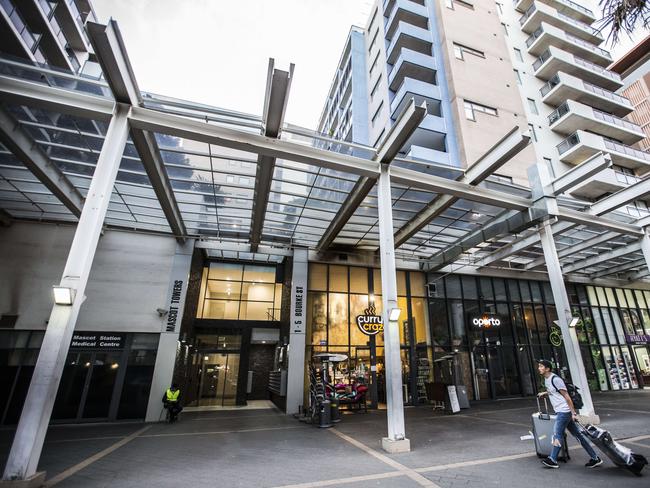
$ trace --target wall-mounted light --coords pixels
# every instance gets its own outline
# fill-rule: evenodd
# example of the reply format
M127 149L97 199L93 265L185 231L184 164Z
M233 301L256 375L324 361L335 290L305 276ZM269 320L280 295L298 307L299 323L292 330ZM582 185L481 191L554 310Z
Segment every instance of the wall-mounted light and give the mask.
M54 302L58 305L72 305L74 298L75 293L74 289L67 287L57 286L53 286Z
M568 326L571 328L575 328L576 327L580 320L578 317L573 317Z
M394 322L398 321L401 313L401 309L399 308L393 308L389 310L389 321Z

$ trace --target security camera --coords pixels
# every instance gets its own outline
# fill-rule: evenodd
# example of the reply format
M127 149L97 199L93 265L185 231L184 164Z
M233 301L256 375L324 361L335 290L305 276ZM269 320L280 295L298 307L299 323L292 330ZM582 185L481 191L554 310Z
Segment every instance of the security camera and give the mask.
M156 310L158 313L160 317L162 317L166 316L169 312L169 310L167 309L161 308L157 308Z

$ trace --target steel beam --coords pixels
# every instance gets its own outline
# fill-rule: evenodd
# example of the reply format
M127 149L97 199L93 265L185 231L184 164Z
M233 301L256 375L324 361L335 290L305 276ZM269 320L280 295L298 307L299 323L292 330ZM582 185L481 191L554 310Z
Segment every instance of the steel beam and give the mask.
M581 212L587 220L592 216L601 216L617 209L631 202L642 198L650 193L650 179L644 179L617 192L593 204L585 210ZM538 243L540 238L537 233L533 233L516 240L481 260L477 265L483 267L522 251ZM553 224L553 234L560 234L576 227L577 223L564 221ZM591 222L584 225L593 225ZM637 234L636 229L633 233ZM643 225L637 225L638 228ZM570 214L565 213L565 216Z
M616 274L627 271L628 271L629 273L630 269L640 266L645 265L645 258L639 258L614 267L609 267L602 271L591 274L589 278L596 279L605 276Z
M530 199L525 198L501 192L489 190L458 181L452 180L437 176L403 168L393 167L391 170L391 182L418 189L431 191L436 193L440 193L453 195L459 198L467 199L472 201L502 208L526 211L531 207L532 203Z
M263 135L270 138L277 138L281 131L285 115L293 73L294 67L292 63L288 72L274 69L274 59L270 57L269 62L263 114ZM254 253L261 240L262 233L276 160L273 156L258 155L254 193L252 215L251 232L250 236L251 248Z
M86 23L90 39L105 77L117 102L127 105L136 106L142 105L142 98L118 25L113 19L107 25L91 22ZM152 133L131 127L131 138L146 172L172 232L180 243L184 242L187 231L157 143Z
M198 240L195 244L195 248L202 249L225 251L266 254L280 256L293 256L293 251L288 248L280 248L263 245L257 246L257 251L252 251L251 245L245 243L229 242L223 242L207 240Z
M426 104L416 105L412 98L410 102L403 110L378 149L374 160L382 164L390 164L395 157L417 128L426 115ZM363 201L375 185L376 177L361 176L358 180L332 221L317 244L317 250L322 253L329 247Z
M601 216L593 215L587 212L579 211L566 208L559 208L557 217L564 221L572 223L576 225L583 225L601 228L610 231L618 232L620 234L627 234L641 236L643 232L642 228L633 224L628 224L610 219Z
M4 75L0 75L0 94L3 101L15 104L41 108L52 112L93 119L107 121L111 118L114 108L114 101L104 97L92 95L83 92L48 86L44 84L14 78Z
M0 140L36 177L50 192L60 200L67 209L78 218L81 214L85 199L81 194L58 167L34 141L13 117L0 104Z
M558 251L558 257L562 258L576 254L585 250L593 248L599 245L610 241L620 235L618 232L608 232L603 234L602 234L586 240ZM541 257L524 266L526 270L531 270L544 265L545 261L545 257Z
M611 158L608 154L598 153L585 161L574 167L556 179L552 183L552 194L557 196L561 194L602 171L612 166Z
M266 155L354 174L377 177L379 173L379 164L362 158L333 152L315 147L280 139L271 139L262 135L203 122L176 115L156 111L151 109L139 107L132 107L129 119L131 126L145 130L164 133L169 135L259 154Z
M641 250L641 244L638 242L624 246L584 259L578 261L572 264L566 265L562 267L564 273L570 273L586 268L607 262L608 260L618 258Z
M529 136L524 135L519 132L519 126L515 127L468 168L464 175L459 181L472 185L476 185L492 174L499 168L527 146L530 140ZM422 210L395 233L395 245L399 247L428 224L433 219L441 214L455 202L458 198L448 195L438 195Z

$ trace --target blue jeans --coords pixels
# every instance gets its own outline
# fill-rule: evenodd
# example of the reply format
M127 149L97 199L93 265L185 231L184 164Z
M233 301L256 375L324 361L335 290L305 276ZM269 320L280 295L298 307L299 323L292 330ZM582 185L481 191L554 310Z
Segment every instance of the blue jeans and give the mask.
M554 443L550 457L553 461L557 462L557 457L561 449L561 445L564 435L565 430L568 430L579 442L592 459L597 459L598 456L584 435L572 419L572 414L569 412L556 413L556 420L554 425L553 440ZM557 439L559 445L554 445Z

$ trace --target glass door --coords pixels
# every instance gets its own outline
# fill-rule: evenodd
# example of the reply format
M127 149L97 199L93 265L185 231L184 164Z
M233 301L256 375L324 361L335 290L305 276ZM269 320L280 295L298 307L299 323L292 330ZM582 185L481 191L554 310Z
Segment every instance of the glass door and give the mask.
M238 380L240 353L220 353L202 352L197 354L199 355L199 368L197 368L199 377L198 386L198 394L193 406L231 406L236 404L236 397Z

